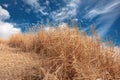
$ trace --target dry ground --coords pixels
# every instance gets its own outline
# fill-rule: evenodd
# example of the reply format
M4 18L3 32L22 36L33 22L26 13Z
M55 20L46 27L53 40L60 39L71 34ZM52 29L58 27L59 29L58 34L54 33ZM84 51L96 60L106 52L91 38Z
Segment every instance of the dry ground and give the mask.
M11 48L4 44L0 44L0 80L22 80L22 79L24 80L25 75L29 73L26 73L27 70L32 70L33 67L34 69L35 63L37 63L36 59L35 61L34 58L35 55L29 53L21 52L20 50L13 48Z

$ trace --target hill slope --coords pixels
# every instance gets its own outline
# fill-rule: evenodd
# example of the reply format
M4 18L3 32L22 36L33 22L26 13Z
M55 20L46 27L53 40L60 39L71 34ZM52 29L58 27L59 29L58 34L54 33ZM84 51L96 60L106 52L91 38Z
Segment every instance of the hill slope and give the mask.
M14 35L7 41L0 41L0 73L1 71L0 78L2 80L52 80L119 80L120 78L120 65L119 61L120 61L119 51L120 49L118 48L115 49L114 46L108 47L103 45L100 41L98 37L94 38L96 34L92 36L94 37L93 38L86 36L84 32L80 31L79 32L76 28L72 28L65 27L61 28L52 28L46 31L47 30L42 29L35 35L30 33L24 35L20 34Z

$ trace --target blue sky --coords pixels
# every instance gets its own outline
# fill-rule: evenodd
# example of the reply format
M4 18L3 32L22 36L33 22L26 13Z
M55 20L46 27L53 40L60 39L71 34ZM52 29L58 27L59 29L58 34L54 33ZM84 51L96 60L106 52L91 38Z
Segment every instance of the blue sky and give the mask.
M79 27L82 26L85 31L89 31L90 27L94 25L96 25L96 30L100 36L104 39L109 38L111 38L115 44L120 44L120 0L0 0L0 37L5 38L7 38L11 35L19 32L23 32L25 31L25 27L27 27L30 25L38 23L38 22L42 24L46 24L47 20L49 20L51 24L55 25L59 25L59 23L64 22L68 23L73 20L73 19L77 21Z

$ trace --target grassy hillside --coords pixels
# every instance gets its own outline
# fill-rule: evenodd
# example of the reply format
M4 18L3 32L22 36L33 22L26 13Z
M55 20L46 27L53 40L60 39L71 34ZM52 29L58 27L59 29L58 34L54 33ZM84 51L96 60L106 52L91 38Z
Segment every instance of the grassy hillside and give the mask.
M78 31L78 29L74 28L63 27L61 28L52 28L48 30L42 29L39 32L35 34L30 33L24 34L25 35L19 34L13 35L8 41L0 40L0 72L1 72L0 76L0 80L120 80L120 57L119 52L120 54L120 48L116 48L113 46L108 47L104 45L100 41L97 35L95 34L94 33L92 37L85 36L87 35L82 31Z

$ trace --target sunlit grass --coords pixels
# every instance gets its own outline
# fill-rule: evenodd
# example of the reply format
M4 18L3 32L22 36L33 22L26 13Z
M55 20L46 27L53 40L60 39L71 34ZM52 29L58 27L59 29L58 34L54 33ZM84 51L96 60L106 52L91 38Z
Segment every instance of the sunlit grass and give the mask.
M17 53L30 53L30 55L33 59L32 60L33 64L36 63L38 63L33 66L30 63L31 68L28 67L28 69L22 72L26 73L21 77L25 80L119 80L120 78L120 58L119 54L120 52L120 48L117 48L113 46L108 47L108 46L102 44L106 44L101 42L99 38L95 32L92 32L93 36L91 37L87 36L85 32L83 31L79 31L76 27L72 28L70 28L64 25L65 26L55 28L51 28L47 29L41 28L39 32L35 34L31 33L23 34L25 35L19 34L13 35L7 42L7 46L8 46L13 49L18 49ZM16 64L14 65L20 65L18 64L14 63Z

